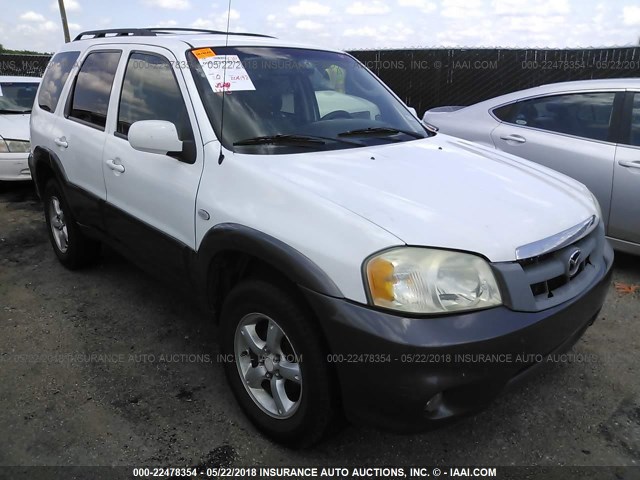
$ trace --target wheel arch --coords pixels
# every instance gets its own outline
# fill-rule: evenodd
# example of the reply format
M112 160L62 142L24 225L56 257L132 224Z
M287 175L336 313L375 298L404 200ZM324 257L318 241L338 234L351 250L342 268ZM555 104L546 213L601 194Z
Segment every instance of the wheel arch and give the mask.
M297 289L300 295L300 287L333 297L343 298L343 295L331 278L313 261L297 250L272 236L246 226L232 223L225 223L213 227L204 237L196 256L199 284L204 286L203 292L207 308L217 318L224 298L236 284L247 277L258 276L275 279Z
M60 159L55 152L43 147L37 146L34 150L32 157L31 172L38 195L41 198L46 184L52 177L58 180L63 189L68 184L68 180Z

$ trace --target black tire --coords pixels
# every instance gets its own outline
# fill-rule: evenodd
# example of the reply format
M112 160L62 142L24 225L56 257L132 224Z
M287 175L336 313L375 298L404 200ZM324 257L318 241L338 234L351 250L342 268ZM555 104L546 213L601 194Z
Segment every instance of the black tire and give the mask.
M60 262L67 268L73 270L87 266L95 262L99 255L100 251L100 243L83 235L72 214L67 201L58 183L54 180L50 180L46 183L43 195L44 210L48 234L54 251ZM62 248L57 244L52 227L53 215L51 207L54 199L58 200L60 209L64 214L64 225L66 226L67 240L66 249Z
M328 363L321 332L305 305L289 290L258 279L251 279L238 284L224 301L221 318L221 349L227 359L234 358L225 362L225 372L233 392L245 413L258 429L277 442L296 448L308 447L320 441L335 425L338 410L336 390ZM301 373L301 392L296 410L287 418L275 418L264 411L245 387L235 356L236 329L249 314L260 313L274 320L285 334L284 342L290 345L299 359L298 367ZM265 390L270 388L267 382Z

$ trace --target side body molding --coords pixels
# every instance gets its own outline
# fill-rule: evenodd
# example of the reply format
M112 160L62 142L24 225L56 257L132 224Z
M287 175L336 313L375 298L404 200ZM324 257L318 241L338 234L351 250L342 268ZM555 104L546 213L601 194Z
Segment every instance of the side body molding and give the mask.
M217 254L227 251L242 253L255 257L268 264L286 276L293 282L300 286L324 295L340 298L345 297L336 285L321 268L310 259L295 249L283 242L269 235L249 227L233 223L223 223L215 226L205 235L194 259L198 285L205 285L211 263Z

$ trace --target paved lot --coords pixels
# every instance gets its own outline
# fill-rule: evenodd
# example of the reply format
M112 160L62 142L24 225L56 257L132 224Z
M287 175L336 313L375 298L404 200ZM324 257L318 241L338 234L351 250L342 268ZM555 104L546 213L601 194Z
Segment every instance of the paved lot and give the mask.
M0 192L0 432L11 433L0 435L0 465L255 465L406 465L410 464L559 465L636 465L640 464L640 288L640 259L620 254L616 260L614 281L600 318L573 350L592 360L555 364L525 385L501 397L487 411L446 428L419 435L403 436L350 426L312 451L292 452L271 443L256 432L242 414L228 390L220 364L197 361L207 355L215 359L217 333L183 295L179 295L107 250L98 266L75 274L59 266L49 245L40 205L29 186L2 186ZM24 358L28 354L58 355L47 359Z

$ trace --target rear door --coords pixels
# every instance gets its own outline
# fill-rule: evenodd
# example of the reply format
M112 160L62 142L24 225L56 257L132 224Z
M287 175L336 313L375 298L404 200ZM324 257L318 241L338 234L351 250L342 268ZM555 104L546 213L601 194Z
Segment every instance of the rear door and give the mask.
M58 156L61 160L71 187L66 193L76 218L80 223L102 229L102 218L99 205L107 197L102 170L102 154L105 141L105 130L108 110L114 79L122 54L120 49L96 46L87 50L86 54L80 59L81 65L73 81L65 106L64 115L66 119L58 122L57 134L54 140Z
M605 222L608 222L613 179L614 161L616 147L612 139L612 118L614 118L614 104L618 110L624 92L604 92L572 93L539 97L525 100L495 109L493 113L502 122L492 133L492 138L497 148L548 167L572 177L586 185L594 194L600 203Z
M625 102L620 141L616 150L615 159L613 188L611 204L611 210L609 226L609 236L621 240L640 244L640 92L628 92Z
M128 50L116 82L116 94L111 104L114 115L108 126L102 164L107 192L105 220L110 233L121 247L150 269L160 274L185 274L185 260L189 250L195 250L195 202L203 165L202 142L181 69L175 68L178 62L171 52L163 48L147 46ZM186 149L180 157L137 151L129 144L127 135L131 124L141 120L164 120L174 123Z

